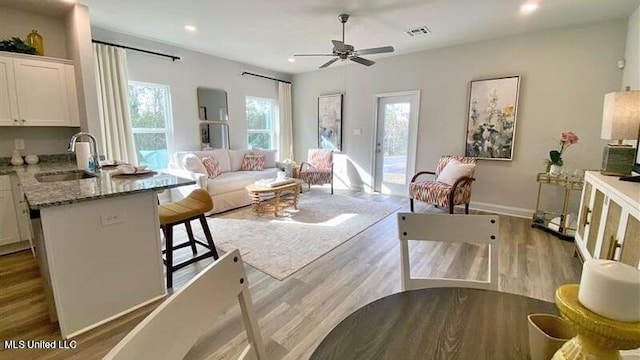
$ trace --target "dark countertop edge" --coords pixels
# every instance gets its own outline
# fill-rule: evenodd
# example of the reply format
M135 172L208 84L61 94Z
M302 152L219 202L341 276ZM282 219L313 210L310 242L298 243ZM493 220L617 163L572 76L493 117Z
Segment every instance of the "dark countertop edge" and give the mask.
M99 195L80 198L71 199L60 201L55 202L38 204L34 205L29 202L29 208L32 210L41 210L46 208L66 205L81 202L96 201L96 200L119 197L144 192L155 192L162 189L163 190L184 186L193 185L197 183L193 180L189 180L189 181L185 183L175 184L146 189L128 190L127 192L115 193L103 195Z

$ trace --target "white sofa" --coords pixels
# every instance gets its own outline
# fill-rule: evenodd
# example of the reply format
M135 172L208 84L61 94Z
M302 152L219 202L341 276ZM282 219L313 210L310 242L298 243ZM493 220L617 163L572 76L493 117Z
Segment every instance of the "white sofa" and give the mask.
M208 215L225 211L232 209L249 205L251 201L244 186L261 179L276 178L278 170L276 162L276 155L274 150L246 149L242 150L215 149L202 151L186 151L176 152L173 157L173 162L167 172L179 176L196 180L196 185L179 187L171 190L172 201L176 201L185 197L194 190L200 188L207 190L212 198L214 206L212 211ZM192 161L184 162L188 154L192 154L201 159L206 156L215 156L219 163L222 173L213 179L209 179L206 173L194 166ZM239 171L245 154L265 154L264 171Z

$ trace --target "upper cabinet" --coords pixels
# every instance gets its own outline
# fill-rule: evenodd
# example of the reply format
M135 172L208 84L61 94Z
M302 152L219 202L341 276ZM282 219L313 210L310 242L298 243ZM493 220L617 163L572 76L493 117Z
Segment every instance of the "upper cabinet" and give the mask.
M33 57L19 56L8 56L4 53L0 58L0 126L80 126L77 99L74 68L70 61L51 59L38 59Z

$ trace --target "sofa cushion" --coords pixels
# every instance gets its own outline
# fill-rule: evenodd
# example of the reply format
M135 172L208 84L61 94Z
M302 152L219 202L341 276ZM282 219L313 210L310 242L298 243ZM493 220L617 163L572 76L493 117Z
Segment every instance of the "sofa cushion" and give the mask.
M243 171L260 171L264 169L265 155L251 154L245 154L240 170Z
M231 171L230 161L229 160L228 149L213 149L215 150L195 151L179 151L174 154L174 162L182 168L188 170L185 166L183 160L187 155L191 154L196 156L201 159L206 156L215 156L219 163L222 172L226 172ZM206 175L206 171L202 173Z
M254 149L252 150L253 154L258 154L263 155L265 156L264 167L265 168L273 168L277 167L276 160L276 150L258 149Z
M214 179L207 179L207 190L212 196L240 190L244 190L245 186L261 179L274 178L276 177L278 169L276 168L271 168L260 171L242 171L222 173Z
M218 160L213 156L207 156L203 157L202 162L207 172L208 178L213 179L220 175L221 171Z
M230 161L230 171L240 171L241 166L243 161L246 154L251 154L251 150L245 149L241 149L243 150L228 150L228 154Z
M182 168L189 171L193 173L203 174L207 174L207 170L204 165L200 158L193 154L186 154L182 159Z

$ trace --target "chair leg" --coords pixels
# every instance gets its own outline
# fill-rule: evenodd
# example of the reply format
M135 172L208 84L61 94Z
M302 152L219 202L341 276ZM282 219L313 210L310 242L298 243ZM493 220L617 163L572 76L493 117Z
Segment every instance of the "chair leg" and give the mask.
M469 214L469 203L466 203L465 206L465 214Z
M454 207L453 202L450 202L449 205L449 214L453 214L454 212Z
M186 221L184 224L187 231L188 236L190 244L192 250L192 254L195 255L197 254L197 250L195 240L193 234L192 228L190 224L190 221Z
M332 180L331 182L331 194L333 194L334 193L333 182Z
M172 288L173 266L173 225L161 225L165 236L166 258L166 264L167 278L166 280L167 288Z
M213 254L214 260L217 260L219 257L209 228L205 217L203 213L199 218L202 227L211 251Z
M414 199L412 198L410 198L410 210L413 214L414 210Z

